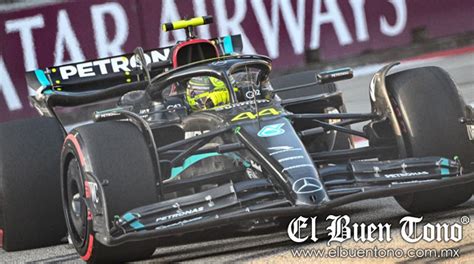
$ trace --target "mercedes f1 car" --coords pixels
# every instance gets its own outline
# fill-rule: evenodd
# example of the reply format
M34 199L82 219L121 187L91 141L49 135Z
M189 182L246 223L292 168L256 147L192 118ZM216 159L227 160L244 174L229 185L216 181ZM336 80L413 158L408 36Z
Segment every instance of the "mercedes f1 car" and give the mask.
M466 201L473 195L474 117L471 109L463 102L453 81L444 70L434 67L419 68L388 74L397 63L388 64L373 76L368 94L373 111L366 113L346 113L341 94L333 82L352 77L352 69L346 68L317 73L307 72L271 78L271 60L265 56L241 54L242 44L239 34L207 40L197 38L194 32L196 26L211 22L211 16L163 24L164 31L186 29L187 39L173 46L146 51L140 48L130 54L27 72L28 85L37 92L30 100L42 117L0 124L0 225L5 250L16 250L58 243L67 233L82 259L89 262L120 261L146 258L154 253L156 242L205 230L228 230L242 232L267 228L286 218L299 215L314 215L335 207L360 200L392 196L407 212L418 213L448 209ZM207 96L218 91L220 100L196 98L190 88L195 80L208 81ZM351 145L354 136L368 139L368 146L355 148ZM78 115L95 108L84 123L76 123ZM357 123L365 123L362 131L350 127ZM194 104L200 100L204 108L196 108Z

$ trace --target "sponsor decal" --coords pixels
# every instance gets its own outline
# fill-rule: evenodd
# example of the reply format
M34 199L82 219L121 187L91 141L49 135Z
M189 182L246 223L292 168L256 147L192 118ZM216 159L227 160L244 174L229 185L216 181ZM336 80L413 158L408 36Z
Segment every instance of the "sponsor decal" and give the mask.
M308 167L312 167L315 165L309 164L300 164L298 165L290 166L283 169L282 172L288 171L289 170L301 168Z
M261 94L260 90L255 90L255 93L252 91L248 91L245 93L245 97L248 99L254 99L255 95L254 94L256 94L258 96L262 95Z
M212 109L212 110L219 111L224 110L228 110L236 107L248 105L254 105L256 101L257 104L264 103L269 103L270 101L266 99L259 99L261 100L251 101L246 101L233 104L228 104L226 105L213 108Z
M205 130L203 131L186 131L185 134L185 139L197 136L202 134L205 133L209 132L211 130Z
M292 186L293 191L298 194L304 194L313 193L321 190L322 189L322 185L321 184L317 179L313 178L305 177L306 178L301 178L295 181Z
M200 206L202 207L193 208L188 210L184 210L178 209L178 211L176 213L169 215L161 217L159 217L154 221L157 222L158 222L170 220L195 214L203 211L204 209L204 207Z
M292 157L283 158L278 160L278 162L282 163L281 162L296 160L298 159L302 159L305 157L303 156L290 156Z
M462 216L459 222L453 223L422 223L423 217L404 216L399 222L400 226L399 233L403 240L409 243L416 243L421 241L430 242L458 242L462 240L463 236L463 226L470 224L470 218L467 216ZM347 215L328 215L325 221L331 221L327 229L329 238L327 242L328 247L333 242L341 243L350 240L357 242L372 242L376 241L383 242L388 242L392 241L392 224L388 223L351 223L351 218ZM316 233L317 227L317 217L306 217L300 216L290 221L287 230L287 235L293 242L302 243L309 239L315 242L319 241ZM311 234L302 237L304 229L311 229Z
M267 148L270 150L275 152L272 152L268 154L271 156L283 153L294 151L300 151L301 149L302 148L297 148L290 146L275 146L277 147L273 147Z
M280 114L280 112L274 108L267 108L261 110L255 115L254 113L250 112L244 112L237 115L231 119L232 122L250 119L251 120L258 118L256 117L269 116L276 116Z
M117 57L109 58L70 65L58 67L59 72L62 80L67 80L76 77L82 78L87 77L94 77L97 75L104 75L112 73L127 72L140 67L140 62L137 63L136 55L129 58L124 56L119 56ZM170 48L166 48L161 50L154 50L144 54L147 64L169 60Z
M195 218L183 220L172 224L159 226L154 229L165 229L171 227L178 226L182 226L189 223L197 221L203 219L203 217L195 217Z
M97 112L97 116L100 118L105 118L116 117L121 115L120 113L115 111L114 109L110 109L112 110L99 111Z
M406 172L391 174L389 174L383 175L387 178L399 178L404 177L417 176L424 175L428 175L430 174L426 171L421 171L419 172Z
M285 130L281 128L284 126L284 123L279 123L277 124L267 125L260 130L257 135L260 137L271 137L281 135L285 133Z
M434 181L438 181L433 179L431 180L423 180L421 181L417 180L413 180L398 182L392 182L391 184L392 186L399 185L403 185L419 183L424 183Z

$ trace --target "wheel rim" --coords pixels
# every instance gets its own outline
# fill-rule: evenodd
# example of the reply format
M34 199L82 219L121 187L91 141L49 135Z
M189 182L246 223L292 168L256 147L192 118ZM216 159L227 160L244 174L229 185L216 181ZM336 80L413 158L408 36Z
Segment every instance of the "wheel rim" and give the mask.
M69 232L72 240L75 245L80 247L84 246L87 240L88 223L87 216L87 207L85 202L84 193L83 183L81 179L81 171L78 163L76 159L72 159L68 167L67 176L67 192L66 196L67 202L66 201L67 213L67 220L69 223Z

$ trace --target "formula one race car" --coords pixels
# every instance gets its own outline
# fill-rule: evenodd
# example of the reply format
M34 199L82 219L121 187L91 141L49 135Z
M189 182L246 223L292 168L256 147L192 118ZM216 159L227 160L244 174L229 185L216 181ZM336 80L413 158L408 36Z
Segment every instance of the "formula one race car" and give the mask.
M408 212L419 213L448 209L466 201L472 196L474 177L474 114L462 100L454 83L446 72L436 67L415 68L388 75L389 70L398 63L389 64L376 73L371 81L369 94L372 108L371 113L346 113L341 95L333 82L352 77L352 70L347 68L317 73L298 73L271 79L271 60L265 56L241 55L242 43L238 35L205 40L196 38L194 27L212 22L211 16L163 24L164 31L186 29L187 39L173 46L146 51L138 47L134 53L97 60L48 68L27 73L28 85L37 92L30 100L43 116L0 124L0 226L5 250L16 250L58 243L67 233L82 259L89 262L120 261L147 258L153 254L157 241L216 229L233 233L268 228L291 216L314 215L334 207L364 199L392 196ZM352 148L351 136L366 138L370 144L366 147ZM77 124L79 115L92 109L96 109L86 123ZM362 131L352 129L351 124L367 122Z

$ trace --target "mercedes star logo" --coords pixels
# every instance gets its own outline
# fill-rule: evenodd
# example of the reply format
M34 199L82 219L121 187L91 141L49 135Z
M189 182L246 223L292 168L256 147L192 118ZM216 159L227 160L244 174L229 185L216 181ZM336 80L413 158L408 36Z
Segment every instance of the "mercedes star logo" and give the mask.
M292 187L294 192L298 194L304 194L316 192L322 189L321 183L316 179L314 178L305 177L297 180L294 182Z

